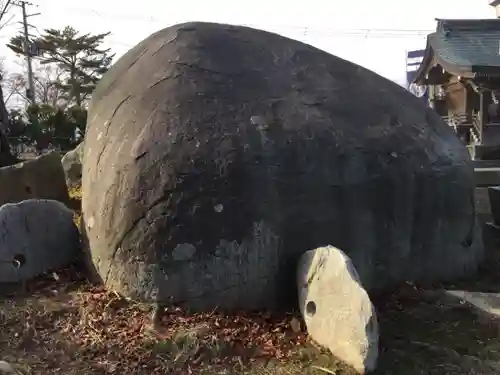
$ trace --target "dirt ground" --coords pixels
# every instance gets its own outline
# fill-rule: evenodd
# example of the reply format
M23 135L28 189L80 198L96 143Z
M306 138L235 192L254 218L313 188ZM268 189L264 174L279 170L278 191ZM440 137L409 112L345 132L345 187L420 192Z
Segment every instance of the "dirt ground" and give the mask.
M297 313L274 316L263 314L236 314L228 317L215 311L207 314L188 315L177 309L170 309L165 316L160 334L149 331L150 307L128 301L115 294L87 283L76 266L45 276L24 285L4 288L0 302L0 359L15 364L22 374L207 374L294 375L338 374L343 375L355 373L312 344L300 325ZM451 305L415 286L405 285L392 293L374 298L380 324L381 335L379 365L376 374L391 375L444 374L500 374L500 322L475 315L468 307L460 304ZM499 275L500 266L489 261L473 279L459 280L452 284L435 286L434 290L444 288L500 292ZM73 191L74 207L78 207L79 191Z

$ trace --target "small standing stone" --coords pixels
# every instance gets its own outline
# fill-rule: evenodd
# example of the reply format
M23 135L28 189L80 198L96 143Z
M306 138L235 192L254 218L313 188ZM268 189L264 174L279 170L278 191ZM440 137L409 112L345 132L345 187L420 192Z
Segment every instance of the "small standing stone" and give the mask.
M69 187L74 187L81 184L82 172L83 147L83 143L80 143L76 148L70 151L64 155L61 161L64 171L66 178L66 182Z
M151 313L150 318L150 324L145 327L146 333L152 336L156 336L161 335L163 330L162 323L162 319L164 315L165 311L164 307L158 304L153 304Z
M340 250L331 246L327 246L306 252L300 259L297 277L300 309L305 321L309 335L319 344L329 349L335 356L362 374L375 369L378 356L378 324L374 308L365 289L361 285L358 274L349 258Z
M298 333L302 331L302 324L300 320L295 317L293 317L290 322L290 327L291 327L293 332Z
M156 329L158 329L161 324L162 320L162 315L164 311L165 310L158 305L154 305L151 316L151 322L152 326Z

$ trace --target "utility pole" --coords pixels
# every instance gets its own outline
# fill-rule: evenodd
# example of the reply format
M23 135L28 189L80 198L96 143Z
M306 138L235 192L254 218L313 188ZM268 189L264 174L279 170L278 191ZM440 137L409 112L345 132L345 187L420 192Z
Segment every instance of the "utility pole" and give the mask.
M20 0L15 2L14 1L14 5L20 6L22 10L22 15L23 19L22 24L23 24L24 42L24 53L26 57L28 70L28 82L29 88L27 94L27 96L33 106L36 104L35 93L34 79L33 75L32 60L33 50L29 38L28 26L29 27L28 21L28 17L39 15L40 13L33 14L31 15L27 15L26 8L27 5L34 5L24 0Z

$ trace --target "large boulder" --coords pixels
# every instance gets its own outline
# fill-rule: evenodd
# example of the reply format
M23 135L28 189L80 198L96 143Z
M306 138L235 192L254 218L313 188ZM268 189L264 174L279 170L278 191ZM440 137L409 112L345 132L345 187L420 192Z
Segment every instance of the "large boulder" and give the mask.
M390 286L405 280L433 281L445 279L474 271L484 252L475 222L473 169L466 148L439 116L403 88L361 67L300 42L274 34L243 27L206 23L189 23L169 27L150 36L124 55L105 75L95 91L90 105L84 151L82 210L95 268L108 287L133 298L180 304L196 309L231 308L275 308L296 300L294 283L296 263L303 252L330 243L349 254L367 290Z
M22 202L6 204L0 207L0 261L0 283L25 281L49 271L57 270L78 259L80 252L80 243L79 232L73 221L73 212L60 202L51 200L41 200L31 199Z
M0 206L6 203L14 203L33 198L57 200L64 203L69 202L69 195L59 153L54 151L30 160L0 168Z
M66 178L66 183L69 188L77 186L81 184L82 173L83 151L83 143L80 143L76 148L68 152L62 157L61 161L64 171Z
M307 327L308 332L312 339L322 346L327 348L338 358L342 360L360 373L372 371L377 367L379 331L375 309L367 293L362 285L357 272L348 256L340 250L331 246L327 246L305 252L300 259L297 269L297 278L299 302L299 307Z

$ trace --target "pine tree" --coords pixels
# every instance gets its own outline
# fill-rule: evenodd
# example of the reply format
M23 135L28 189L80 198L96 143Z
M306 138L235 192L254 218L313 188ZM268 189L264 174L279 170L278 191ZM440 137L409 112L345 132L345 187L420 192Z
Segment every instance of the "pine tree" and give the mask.
M110 33L96 34L81 34L70 26L68 26L61 30L53 29L46 29L42 35L30 41L35 48L31 48L31 53L36 55L42 64L56 64L64 74L62 79L57 84L65 93L67 102L81 107L85 105L103 74L108 70L114 56L109 49L100 47L104 40ZM12 38L7 46L16 53L21 55L25 53L23 48L24 40L22 34Z

